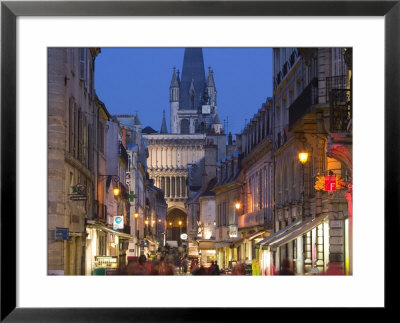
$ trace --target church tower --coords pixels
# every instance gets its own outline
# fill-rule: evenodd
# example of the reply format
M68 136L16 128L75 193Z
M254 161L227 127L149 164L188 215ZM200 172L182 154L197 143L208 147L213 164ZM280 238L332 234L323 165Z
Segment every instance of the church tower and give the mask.
M177 114L179 107L179 96L180 90L179 69L177 73L175 68L174 66L173 71L173 73L171 82L170 87L170 129L171 133L179 133L179 122Z
M210 69L206 80L202 48L185 48L184 58L182 72L182 79L180 79L174 68L170 87L170 132L177 134L220 133L222 128L217 113L217 93L212 69Z

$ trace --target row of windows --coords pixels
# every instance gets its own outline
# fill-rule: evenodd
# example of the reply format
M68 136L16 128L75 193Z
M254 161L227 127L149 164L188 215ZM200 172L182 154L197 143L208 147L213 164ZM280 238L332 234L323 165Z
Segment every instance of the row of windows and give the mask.
M79 68L78 74L81 81L84 87L89 94L90 98L94 97L93 96L94 83L93 80L94 79L93 72L93 61L89 53L89 49L85 48L70 48L70 54L71 72L74 77L76 70L76 55L78 56Z
M259 143L271 134L272 129L271 124L271 110L261 111L261 115L254 124L247 126L248 132L246 137L245 146L245 151L246 155L249 154L252 149Z
M271 191L272 193L271 182L272 176L270 168L265 167L254 174L255 175L250 176L246 186L247 192L247 213L255 212L260 210L271 206Z
M95 136L95 130L91 124L90 124L85 112L82 109L75 101L72 96L69 101L68 118L68 149L69 153L84 164L89 169L93 168L94 157L92 152L95 144L94 140ZM99 120L98 125L98 138L97 142L99 150L104 154L104 126Z

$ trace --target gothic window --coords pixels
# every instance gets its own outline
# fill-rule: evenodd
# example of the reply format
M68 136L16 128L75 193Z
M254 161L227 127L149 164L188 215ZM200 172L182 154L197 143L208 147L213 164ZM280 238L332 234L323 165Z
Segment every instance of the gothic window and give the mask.
M166 192L165 187L165 177L161 177L161 188L163 192L164 195L164 197Z
M181 189L180 191L181 185L180 186L181 182L181 178L179 177L177 177L176 180L177 193L177 197L180 197L181 195Z
M182 120L181 121L181 134L188 134L189 132L189 120L185 119L184 119Z
M174 197L175 197L175 177L173 177L171 178L172 184L172 189L171 196Z
M169 197L170 197L170 179L168 176L166 179L166 196Z

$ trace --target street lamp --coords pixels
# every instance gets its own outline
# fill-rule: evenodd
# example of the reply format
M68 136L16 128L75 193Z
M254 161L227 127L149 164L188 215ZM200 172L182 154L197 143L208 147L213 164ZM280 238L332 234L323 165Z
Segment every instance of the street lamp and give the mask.
M113 190L113 192L114 196L118 196L120 192L119 185L119 176L117 175L110 175L106 174L102 175L100 174L98 175L99 181L103 179L105 178L103 177L107 177L107 182L110 182L112 179L116 185L116 186ZM108 183L107 186L109 185Z
M304 216L305 204L304 196L305 186L305 179L304 181L305 174L304 176L305 171L304 167L308 160L308 152L302 151L298 154L298 156L299 160L302 165L302 201L302 216Z
M235 204L235 208L238 210L239 210L241 206L240 202L236 202Z
M305 164L308 160L308 153L306 152L300 152L298 155L299 160L302 165L306 165Z

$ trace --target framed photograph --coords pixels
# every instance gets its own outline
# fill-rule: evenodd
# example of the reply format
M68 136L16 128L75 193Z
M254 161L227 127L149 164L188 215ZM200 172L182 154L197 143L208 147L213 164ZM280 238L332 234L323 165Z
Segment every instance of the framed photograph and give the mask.
M398 282L398 273L392 273L396 256L395 237L398 232L399 112L400 3L395 1L164 1L1 1L1 280L1 322L84 322L89 321L112 322L138 321L148 322L233 321L242 313L267 317L267 310L313 308L335 309L374 308L385 316L394 307L391 290ZM344 260L346 276L313 275L313 270L318 273L317 265L309 267L306 275L291 277L266 277L264 265L261 277L241 277L230 275L223 277L139 276L117 275L117 263L126 263L144 253L149 259L164 250L149 237L130 241L125 227L133 228L117 207L107 226L107 205L92 205L98 219L104 213L104 221L85 221L85 237L71 229L78 220L71 216L70 223L59 223L50 230L48 212L65 206L49 203L48 176L57 148L48 144L56 142L59 129L71 127L49 108L53 103L48 91L67 91L72 77L66 73L60 88L53 88L51 74L60 49L77 61L67 68L85 87L85 95L92 95L94 104L105 121L113 119L101 99L93 91L93 68L82 68L83 58L97 57L96 48L136 48L144 49L197 48L274 48L277 56L280 48L295 48L288 61L300 55L307 56L316 48L338 48L352 54L346 70L350 76L354 121L352 161L354 168L351 185L354 189L354 234L350 265ZM281 245L317 227L323 228L323 218L296 226L296 222L270 236L261 231L243 235L237 223L226 224L227 238L238 243L245 239L257 241L260 255L264 245L272 255ZM190 241L190 232L180 223L168 230L168 223L165 218L165 238L174 236L171 246L187 256L195 254L207 266L218 258L201 238ZM209 67L207 81L210 89L197 110L206 124L185 124L183 111L181 123L168 122L168 128L177 127L176 133L186 135L194 126L201 134L209 119L213 135L228 125L218 120L212 92L213 72ZM75 95L71 105L71 118L78 120L71 134L83 130L85 145L71 135L62 156L67 159L71 155L90 165L91 161L79 147L92 145L89 139L92 130L73 108L80 99ZM96 187L112 187L118 191L110 190L111 199L122 194L129 204L141 195L123 186L121 176L129 173L118 166L113 173L104 167L103 171L97 171ZM83 212L92 193L90 186L70 172L68 201ZM126 250L121 261L119 253L94 253L90 267L79 248L101 249L100 243L89 245L100 232L104 233L104 245ZM195 225L195 235L213 237L222 220L215 218L207 228L201 214ZM82 259L81 267L56 267L48 264L60 255ZM170 182L159 180L159 186L180 196L188 183L180 178ZM341 185L331 172L321 180L321 190L331 190ZM49 247L65 245L72 238L83 243L53 257L58 251ZM133 220L137 216L149 229L159 218L144 218L137 207L131 210ZM136 157L127 154L126 133L122 137L118 154L129 161ZM243 270L260 272L260 263L243 262ZM248 112L250 119L260 106L244 105L243 111ZM174 67L170 90L170 102L174 101L173 82L177 74ZM278 85L286 73L273 75L272 84ZM316 265L318 245L309 251ZM120 114L118 122L130 122L128 116ZM157 140L150 131L146 136L150 143ZM335 219L330 225L342 228L343 223ZM241 208L241 202L235 200L231 207ZM301 254L297 243L291 252ZM262 104L266 111L272 99ZM232 258L228 266L237 264ZM139 124L134 115L131 122ZM72 158L69 163L78 167ZM153 187L154 196L160 193ZM193 50L192 57L200 54Z

